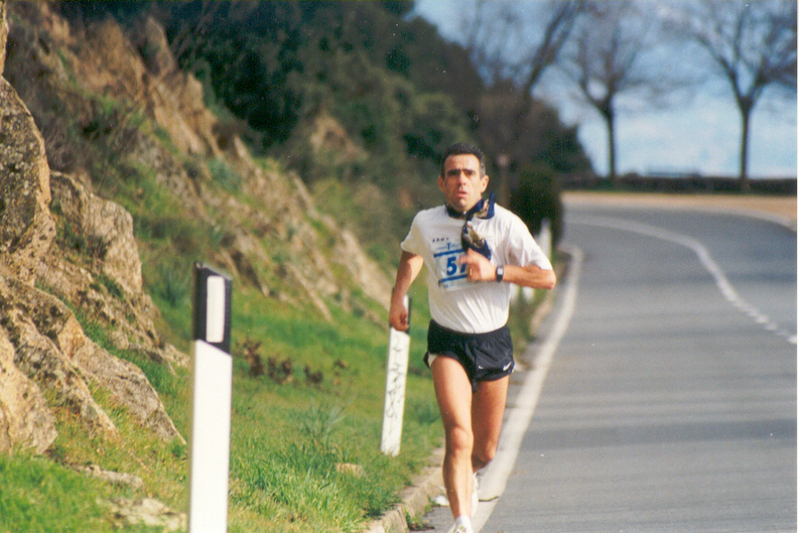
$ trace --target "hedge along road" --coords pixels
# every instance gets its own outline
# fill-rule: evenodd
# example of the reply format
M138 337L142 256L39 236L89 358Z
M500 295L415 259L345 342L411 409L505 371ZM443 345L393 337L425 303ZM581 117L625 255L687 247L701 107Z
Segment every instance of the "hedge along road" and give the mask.
M796 531L796 233L789 223L725 213L638 207L604 202L568 201L565 240L574 258L539 345L532 346L536 360L510 398L499 454L483 477L480 499L499 498L480 503L474 523L484 532L587 531Z

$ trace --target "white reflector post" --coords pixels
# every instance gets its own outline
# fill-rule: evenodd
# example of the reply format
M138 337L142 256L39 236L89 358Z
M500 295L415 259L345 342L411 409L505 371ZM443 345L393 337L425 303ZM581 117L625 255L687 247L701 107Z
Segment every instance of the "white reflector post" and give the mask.
M207 283L206 316L206 328L205 341L212 344L217 344L223 342L226 322L225 318L226 312L226 279L220 275L211 275L206 278Z
M405 396L406 380L408 365L410 337L407 333L390 328L387 364L386 391L383 425L381 443L381 452L395 457L400 452ZM406 297L406 307L410 310L410 299Z
M192 403L191 416L188 532L193 533L223 533L227 531L232 379L232 358L230 354L230 323L232 283L229 277L199 263L195 265L194 322L194 336L192 366Z

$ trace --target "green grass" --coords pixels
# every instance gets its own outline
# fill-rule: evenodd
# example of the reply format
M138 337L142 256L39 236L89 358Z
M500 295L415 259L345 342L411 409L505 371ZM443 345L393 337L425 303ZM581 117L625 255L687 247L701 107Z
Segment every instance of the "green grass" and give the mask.
M239 192L241 185L241 179L223 160L217 159L213 159L208 162L208 168L215 182L229 192L234 193Z
M344 313L334 313L336 323L300 318L285 309L263 309L260 313L234 313L238 333L262 342L262 358L291 359L295 372L294 379L280 386L266 376L251 377L247 363L237 358L234 382L231 481L231 531L250 531L259 527L271 531L360 531L368 519L376 517L397 501L398 490L407 485L440 440L437 410L428 377L409 375L405 427L401 454L391 459L379 452L383 408L387 333L384 328ZM323 380L318 384L307 383L301 369L307 366L322 372ZM246 293L240 296L239 309L252 309L257 304ZM338 470L341 464L357 465L359 474Z
M291 359L296 379L281 386L265 377L255 378L247 374L248 366L239 359L233 386L242 394L234 396L234 420L241 419L237 427L248 428L268 418L270 430L257 434L248 430L243 439L243 450L272 451L282 477L297 481L299 489L312 479L334 492L342 490L341 482L352 496L347 505L357 504L364 516L373 516L383 511L396 498L396 490L407 482L440 440L438 417L429 377L422 372L411 373L407 383L406 420L402 452L398 458L388 460L379 451L384 396L387 332L383 327L341 312L334 312L335 323L327 323L319 319L300 319L284 309L273 309L255 313L234 314L234 322L240 335L262 342L262 358ZM363 479L334 473L335 463L358 464L367 472ZM309 385L301 371L306 366L323 373L323 381L317 385ZM346 531L353 512L342 509L338 512L321 511L329 518L340 516L342 531ZM250 472L245 477L247 486L256 488L267 482L264 477ZM296 468L288 470L286 454L304 458ZM245 295L240 296L240 309L251 309L256 304ZM420 360L424 345L416 342L410 359ZM298 502L294 513L303 516L311 509ZM287 505L291 498L284 498L278 490L273 498ZM244 472L249 461L239 462ZM301 477L297 472L312 475L309 479ZM286 491L295 490L286 484ZM234 445L238 442L234 432Z
M109 505L112 499L154 496L173 508L182 509L186 503L186 446L178 441L163 442L134 423L124 407L115 404L104 391L94 389L92 394L110 416L119 430L119 437L93 433L86 428L66 403L55 408L59 435L45 456L34 456L22 451L0 456L0 531L83 532L108 533L119 530L123 525L113 518ZM77 471L74 466L99 465L105 470L134 474L143 480L144 487L136 489L95 479ZM139 526L124 526L123 531L140 532L161 532L161 528Z
M92 495L105 493L104 487L99 483L41 457L35 457L22 454L9 456L0 454L0 532L31 531L57 531L61 532L110 531L104 524L103 509Z
M232 411L229 530L233 532L268 531L309 531L356 532L397 502L399 491L409 483L441 440L439 418L430 380L421 362L427 313L421 293L415 312L411 359L401 453L389 458L380 452L387 344L387 327L333 307L333 323L301 311L274 304L252 289L238 287L234 294L233 343L247 339L262 342L259 352L265 362L269 357L293 362L294 379L280 385L266 375L252 376L249 364L235 350ZM116 439L90 434L66 404L56 410L59 436L45 459L17 453L5 458L1 477L4 524L30 524L29 531L117 531L104 502L116 497L153 497L178 510L187 510L187 447L179 442L162 442L136 424L125 408L95 386L93 395L118 427L121 437ZM189 371L178 368L174 374L143 356L117 350L109 341L109 331L74 311L89 337L115 355L138 365L156 389L179 430L188 436ZM98 464L104 469L133 474L145 480L143 490L115 486L87 478L66 466L76 464ZM304 374L304 366L323 373L320 383L309 383ZM36 507L42 499L59 503L66 497L68 502ZM424 293L423 283L418 283L413 292ZM148 531L130 526L123 531ZM52 496L48 491L70 493ZM60 526L64 513L68 519Z

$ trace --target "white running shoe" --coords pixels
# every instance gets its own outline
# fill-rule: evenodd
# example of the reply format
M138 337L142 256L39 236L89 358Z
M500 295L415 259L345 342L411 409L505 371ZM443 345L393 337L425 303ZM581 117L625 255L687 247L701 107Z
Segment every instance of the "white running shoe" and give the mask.
M461 516L456 519L454 524L448 531L448 533L474 533L470 519L464 516Z

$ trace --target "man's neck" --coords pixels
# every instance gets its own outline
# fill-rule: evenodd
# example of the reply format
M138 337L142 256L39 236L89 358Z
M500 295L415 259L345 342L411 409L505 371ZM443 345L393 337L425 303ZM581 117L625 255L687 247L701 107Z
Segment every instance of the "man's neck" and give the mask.
M448 202L445 203L448 210L454 212L464 215L467 213L478 204L482 201L482 197L473 204L469 206L464 209L458 206L454 206Z
M469 220L473 217L484 219L492 218L494 215L494 195L492 192L488 199L488 200L481 198L468 209L466 211L462 211L458 208L454 208L448 203L446 204L448 215L455 218L464 218Z

